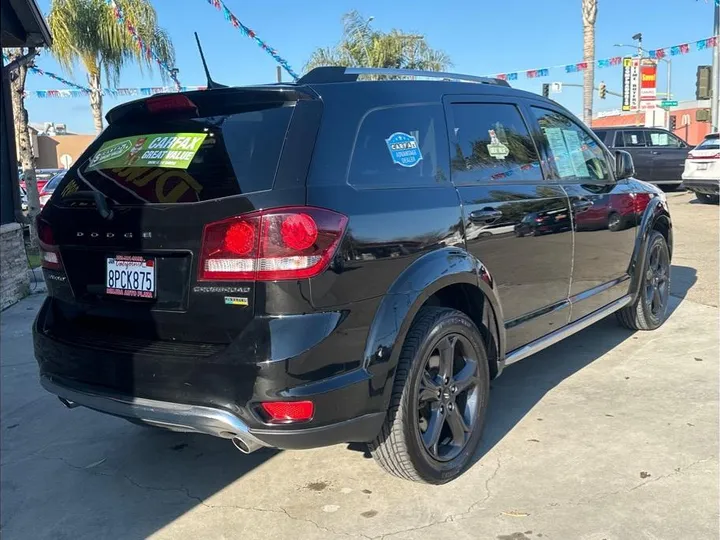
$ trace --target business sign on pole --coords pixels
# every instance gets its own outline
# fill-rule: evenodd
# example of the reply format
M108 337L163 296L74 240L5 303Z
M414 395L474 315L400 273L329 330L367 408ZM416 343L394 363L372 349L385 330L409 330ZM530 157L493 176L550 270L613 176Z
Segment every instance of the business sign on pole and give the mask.
M630 70L632 67L632 58L626 56L623 60L623 69L622 92L622 111L630 111Z
M657 64L651 60L647 59L643 59L640 68L640 97L641 101L655 101L657 98L657 93L656 88L657 84Z
M630 57L625 57L623 60L623 96L622 111L636 111L639 109L640 99L640 63L638 58Z

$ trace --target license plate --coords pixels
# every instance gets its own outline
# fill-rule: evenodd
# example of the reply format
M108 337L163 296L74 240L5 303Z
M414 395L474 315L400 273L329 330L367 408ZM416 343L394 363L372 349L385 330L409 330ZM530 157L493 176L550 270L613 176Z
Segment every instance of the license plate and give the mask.
M155 259L140 256L124 255L118 255L107 258L106 271L106 294L134 298L154 298L156 289L155 268Z
M708 164L706 163L698 163L697 166L697 170L705 170L708 168Z

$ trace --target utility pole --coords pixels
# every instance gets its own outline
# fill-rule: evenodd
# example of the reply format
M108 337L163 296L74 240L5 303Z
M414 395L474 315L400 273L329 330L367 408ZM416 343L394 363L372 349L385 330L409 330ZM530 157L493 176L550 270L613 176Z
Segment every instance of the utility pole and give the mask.
M276 66L276 73L277 81L278 83L282 83L282 69L280 65Z
M713 48L712 74L713 80L711 96L711 106L712 132L720 131L720 77L720 42ZM714 25L713 34L717 40L720 33L720 3L716 1L714 9Z

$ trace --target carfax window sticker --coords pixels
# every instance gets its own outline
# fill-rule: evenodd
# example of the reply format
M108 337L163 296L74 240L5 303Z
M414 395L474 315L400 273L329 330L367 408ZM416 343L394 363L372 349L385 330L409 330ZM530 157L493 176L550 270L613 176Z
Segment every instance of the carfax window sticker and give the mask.
M165 133L134 136L111 140L104 143L91 159L87 170L120 168L125 167L157 167L181 169L187 169L206 137L207 133Z
M404 132L395 132L390 137L385 140L393 162L404 167L413 167L419 163L423 158L418 142L417 137Z

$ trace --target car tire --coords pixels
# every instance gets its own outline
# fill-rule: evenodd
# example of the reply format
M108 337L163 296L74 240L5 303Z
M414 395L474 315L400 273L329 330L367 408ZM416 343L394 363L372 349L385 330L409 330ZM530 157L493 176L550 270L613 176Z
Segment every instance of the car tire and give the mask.
M661 233L653 231L648 240L645 256L645 260L636 299L632 304L620 310L616 314L621 325L632 330L654 330L663 324L666 319L670 293L670 256L668 247L665 239Z
M370 451L378 464L387 472L403 479L431 484L444 484L459 476L471 462L479 444L487 410L490 378L486 349L480 331L468 316L457 310L438 307L423 307L418 313L408 333L400 354L388 413L380 433L369 446ZM471 385L465 390L459 390L465 384ZM451 377L442 378L449 370Z
M704 193L696 193L696 196L699 201L706 204L718 204L720 201L720 197L717 195L712 195Z
M611 212L608 217L608 228L610 231L615 232L622 230L624 224L622 216L617 212Z
M682 184L682 182L677 182L679 183L661 184L658 186L665 192L674 192L678 190Z

